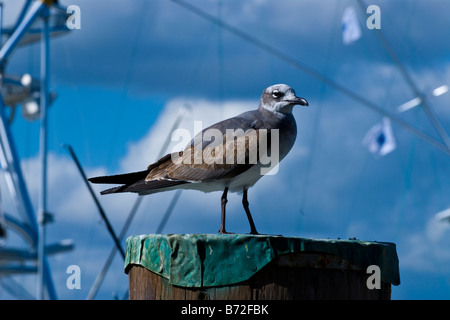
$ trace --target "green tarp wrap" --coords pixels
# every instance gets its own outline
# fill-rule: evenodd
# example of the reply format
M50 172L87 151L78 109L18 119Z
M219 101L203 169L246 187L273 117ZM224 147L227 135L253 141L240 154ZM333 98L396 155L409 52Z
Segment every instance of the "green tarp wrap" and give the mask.
M312 252L335 255L355 264L364 270L370 265L376 265L380 267L382 281L396 285L400 284L398 261L395 244L383 242L370 242L354 240L311 239L307 238L240 234L228 234L224 235L216 234L169 234L165 235L151 234L149 235L131 236L126 240L127 250L125 264L125 273L133 265L139 265L169 280L170 284L186 287L205 287L229 285L247 280L278 256L290 253Z

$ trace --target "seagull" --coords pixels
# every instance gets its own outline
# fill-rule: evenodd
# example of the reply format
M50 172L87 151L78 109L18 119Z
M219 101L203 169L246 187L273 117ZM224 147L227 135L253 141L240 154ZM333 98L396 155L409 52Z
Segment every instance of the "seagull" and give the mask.
M88 179L91 183L112 184L122 184L119 186L102 191L101 194L110 194L126 192L132 192L144 195L177 189L199 190L204 192L223 191L221 199L221 222L219 230L220 235L228 233L225 228L225 213L228 192L243 193L242 203L250 225L250 234L258 234L250 211L247 192L263 175L263 169L267 167L267 155L276 156L276 165L285 157L293 146L297 135L297 127L292 111L295 105L308 106L308 102L303 98L297 97L294 90L286 84L276 84L265 89L262 93L258 109L246 112L231 118L216 123L198 133L182 151L169 153L148 166L146 170L118 175L95 177ZM207 134L211 139L206 139ZM234 135L230 136L231 131Z

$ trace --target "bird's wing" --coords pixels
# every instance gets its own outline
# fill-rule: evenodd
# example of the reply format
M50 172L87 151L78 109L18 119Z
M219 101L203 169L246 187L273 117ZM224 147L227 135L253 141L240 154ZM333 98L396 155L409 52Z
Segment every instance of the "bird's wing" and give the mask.
M198 139L194 138L188 146L183 151L170 154L170 159L156 166L152 165L151 169L145 180L147 183L156 180L164 180L194 182L201 182L215 180L232 178L244 172L259 162L259 148L258 143L261 125L258 120L242 118L231 118L218 123L202 131L203 136L209 134L208 138ZM228 133L225 129L231 129ZM244 130L241 128L249 128Z
M111 183L124 185L103 191L102 194L122 192L143 192L151 190L171 187L187 183L193 183L232 178L246 171L259 162L260 153L259 149L261 141L270 149L270 141L267 131L265 135L261 131L265 125L252 110L234 118L228 119L215 124L203 130L201 134L202 139L194 138L191 142L183 151L167 154L156 162L149 165L147 170L120 175L99 177L88 179L94 183Z

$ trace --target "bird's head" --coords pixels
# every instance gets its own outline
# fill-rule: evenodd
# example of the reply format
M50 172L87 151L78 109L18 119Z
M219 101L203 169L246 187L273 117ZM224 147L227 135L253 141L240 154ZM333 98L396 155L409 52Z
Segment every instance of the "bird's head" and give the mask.
M294 105L299 105L308 106L308 102L304 99L296 96L295 92L290 86L283 84L277 84L269 87L264 90L261 97L260 108L263 108L272 112L285 113L291 113Z

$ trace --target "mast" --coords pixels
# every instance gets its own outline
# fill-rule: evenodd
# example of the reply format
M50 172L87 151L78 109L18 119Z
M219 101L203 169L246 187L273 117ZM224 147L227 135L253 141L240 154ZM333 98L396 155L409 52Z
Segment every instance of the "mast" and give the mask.
M0 274L2 278L1 285L14 295L29 298L31 295L12 279L9 275L36 273L38 277L37 284L37 299L57 299L47 255L73 249L73 242L62 242L48 246L45 242L45 224L48 220L48 215L46 211L47 185L46 177L47 173L47 109L49 105L49 50L51 30L50 19L54 15L50 10L56 2L49 0L35 1L27 0L13 29L9 33L4 30L0 18L0 39L4 32L9 36L0 50L0 163L3 170L9 191L15 203L20 218L8 213L4 214L7 231L15 231L28 245L27 249L8 248L4 247L0 248ZM26 114L28 103L33 103L35 107L30 110L35 112L29 119L36 119L36 113L40 113L40 155L42 167L39 208L37 217L34 211L20 164L20 158L17 152L10 126L13 118L7 116L5 100L13 110L20 103ZM41 81L36 86L29 75L23 76L19 80L6 76L4 71L7 63L7 59L17 46L29 43L25 38L34 22L40 19L44 20L40 36L41 46ZM12 97L8 90L1 90L7 86L11 86L20 93Z

